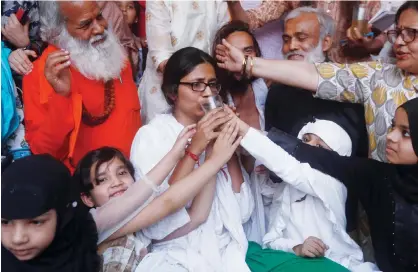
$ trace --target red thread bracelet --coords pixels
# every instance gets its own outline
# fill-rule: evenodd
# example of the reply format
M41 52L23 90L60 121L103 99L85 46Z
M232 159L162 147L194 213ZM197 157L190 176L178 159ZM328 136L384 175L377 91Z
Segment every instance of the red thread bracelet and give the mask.
M191 158L197 163L199 162L199 157L195 154L189 151L190 150L185 150L185 154L189 156Z

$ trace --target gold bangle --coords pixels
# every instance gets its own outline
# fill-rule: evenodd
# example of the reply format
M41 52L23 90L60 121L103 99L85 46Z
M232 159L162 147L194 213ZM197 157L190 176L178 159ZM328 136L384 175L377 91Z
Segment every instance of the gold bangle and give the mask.
M250 65L249 76L247 77L251 78L252 77L253 65L253 61L254 59L251 55L250 60Z
M243 60L242 67L242 72L241 70L242 75L245 75L246 73L246 69L248 56L245 56Z

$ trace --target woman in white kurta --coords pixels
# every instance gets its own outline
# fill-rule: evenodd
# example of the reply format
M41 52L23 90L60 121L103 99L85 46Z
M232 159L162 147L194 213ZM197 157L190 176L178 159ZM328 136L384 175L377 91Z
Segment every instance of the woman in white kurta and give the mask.
M203 163L209 142L217 136L215 129L232 118L227 112L220 109L212 111L205 115L200 106L199 101L202 97L212 95L220 90L216 80L214 59L200 49L188 47L175 52L169 60L164 74L163 89L168 101L173 107L172 114L164 114L158 115L147 125L142 127L135 137L131 150L131 160L138 172L146 173L150 169L170 150L183 127L192 123L197 123L197 131L188 148L187 156L178 163L171 176L167 177L165 184L174 183L178 173L187 168L189 172ZM187 231L185 236L169 241L154 243L152 252L145 257L138 267L138 271L250 271L244 261L248 243L242 226L250 217L254 207L252 195L247 180L248 179L238 161L233 159L228 162L216 175L216 187L213 202L206 222L195 228ZM164 239L165 227L161 225L154 227L153 232L143 231L147 237L156 240ZM189 223L184 219L184 225ZM177 218L172 219L178 222Z
M250 128L246 134L241 144L247 151L283 180L273 195L273 201L270 211L270 221L267 234L263 238L264 247L291 253L307 257L318 257L323 256L351 270L358 271L373 271L374 265L367 263L363 263L363 255L361 249L349 236L346 232L345 204L347 191L343 184L331 177L309 167L309 165L300 163L263 135ZM298 137L303 141L333 150L343 156L351 156L351 140L347 133L339 126L332 122L318 119L315 123L308 123L300 132ZM317 246L312 249L312 239Z
M148 123L155 115L162 113L167 113L170 109L161 91L162 78L165 65L167 61L173 53L182 48L190 46L200 49L208 53L210 52L215 33L223 24L229 21L229 17L226 2L218 0L210 1L148 1L146 11L146 33L149 50L146 64L146 68L139 86L139 95L141 103L142 112L141 113L144 123Z

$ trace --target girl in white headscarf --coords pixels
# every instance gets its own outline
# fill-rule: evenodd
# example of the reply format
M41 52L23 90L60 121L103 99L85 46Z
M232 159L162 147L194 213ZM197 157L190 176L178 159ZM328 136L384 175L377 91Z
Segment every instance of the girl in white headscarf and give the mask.
M258 160L275 173L283 180L275 189L270 210L268 230L263 239L263 247L291 253L301 257L308 257L316 259L304 259L304 262L326 262L332 261L352 270L373 271L373 264L363 263L363 255L361 249L349 236L346 231L345 203L347 196L347 189L343 184L331 177L311 168L306 164L294 163L297 161L289 156L289 160L277 161L276 153L286 153L281 148L273 149L269 147L270 152L263 152L262 158L255 156ZM299 133L298 138L308 144L332 150L343 156L350 156L352 151L352 142L347 132L334 122L323 120L317 120L312 123L308 123ZM253 155L253 149L261 150L264 141L257 141L256 145L252 143L243 141L242 146ZM259 256L253 258L247 254L247 262L252 270L251 264L260 261ZM336 271L334 266L330 271Z

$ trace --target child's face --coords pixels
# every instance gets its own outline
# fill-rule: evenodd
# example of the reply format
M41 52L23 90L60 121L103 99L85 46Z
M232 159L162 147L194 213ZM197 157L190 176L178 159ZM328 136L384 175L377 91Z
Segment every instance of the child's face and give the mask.
M137 17L136 11L135 8L133 1L116 1L116 3L119 7L123 14L125 22L130 26L136 21Z
M409 123L408 117L406 111L402 108L398 108L395 114L395 117L392 122L392 126L390 131L387 136L386 151L386 155L389 162L395 164L418 164L418 158L414 151L410 134Z
M307 144L313 146L320 147L328 150L332 150L322 139L315 134L309 133L307 133L303 135L302 141Z
M112 198L122 195L128 188L128 187L134 183L134 180L124 163L118 158L115 158L110 161L101 164L97 172L97 177L96 174L96 163L91 167L90 174L90 178L94 187L90 192L90 196L82 195L81 197L83 201L87 206L92 207L99 207L103 205L107 202Z
M52 242L55 236L57 224L57 215L55 210L51 210L33 219L28 219L8 220L2 218L1 237L2 245L14 255L19 261L28 261L40 255Z

